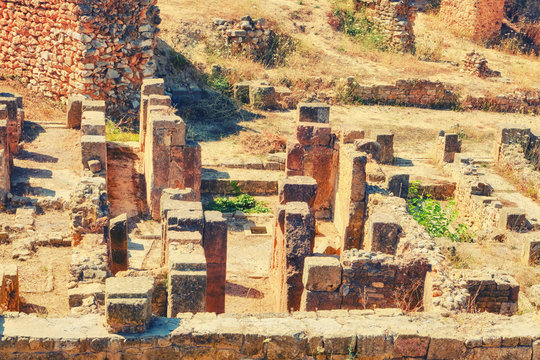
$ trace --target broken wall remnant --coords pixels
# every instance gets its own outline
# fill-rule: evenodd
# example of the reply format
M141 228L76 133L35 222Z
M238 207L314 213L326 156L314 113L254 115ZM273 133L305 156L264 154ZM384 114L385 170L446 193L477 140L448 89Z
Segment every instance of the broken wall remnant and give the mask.
M464 70L472 74L481 78L494 77L500 77L501 73L493 70L488 67L488 62L484 56L473 50L472 52L466 54L466 56L463 62Z
M379 29L385 38L388 46L393 49L405 52L410 52L414 50L415 41L414 28L414 23L416 16L416 5L414 1L410 0L401 0L397 1L385 0L356 0L359 9L365 9L367 17L374 22L375 26Z
M454 32L459 35L465 36L477 41L484 41L491 40L500 34L504 13L504 6L505 0L442 0L441 2L439 15L442 22Z
M443 131L441 131L437 139L437 143L435 151L435 159L437 164L451 163L454 162L454 158L455 154L461 152L461 140L458 134L447 134Z
M329 124L329 106L315 103L313 104L299 104L298 108L297 129L296 141L287 143L286 176L309 176L315 179L317 183L317 193L313 207L316 218L330 218L332 213L336 177L338 162L338 154L336 138Z
M201 184L201 149L199 143L185 140L185 123L179 116L173 115L173 109L169 106L161 105L160 101L166 101L170 105L170 98L160 99L157 105L152 105L153 96L151 94L149 99L146 131L144 145L144 166L146 185L147 204L152 218L156 220L160 219L160 201L163 188L175 188L182 189L189 188L193 189L199 199ZM141 120L144 125L144 116Z
M66 3L50 0L35 2L4 0L0 2L0 23L5 30L0 38L0 63L6 73L18 76L32 90L56 99L66 99L73 94L80 94L95 99L107 99L112 114L123 116L126 110L138 108L137 93L143 79L152 76L156 67L153 57L157 39L158 30L157 26L161 21L156 0L137 0L128 2L88 0Z
M279 206L276 211L276 227L274 245L272 259L272 277L273 285L277 289L275 306L277 311L297 311L300 309L301 297L304 290L302 279L303 279L304 263L305 258L311 255L313 251L315 232L315 219L307 203L299 202L290 202Z
M470 302L476 311L485 312L499 313L512 315L517 311L518 299L520 287L516 280L509 276L500 274L491 273L483 271L478 271L473 274L468 274L466 280L466 287L471 295Z
M338 173L333 217L334 223L339 233L342 242L341 247L341 251L347 250L355 248L360 249L363 243L364 227L366 205L365 201L366 191L366 168L367 158L365 153L355 151L354 145L346 144L340 145L339 162L339 169Z

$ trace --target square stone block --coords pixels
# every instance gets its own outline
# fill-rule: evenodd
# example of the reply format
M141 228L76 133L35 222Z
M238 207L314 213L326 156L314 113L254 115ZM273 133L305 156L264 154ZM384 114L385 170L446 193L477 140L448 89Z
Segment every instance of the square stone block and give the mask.
M323 292L332 292L338 289L341 284L342 267L338 258L329 256L310 256L305 259L303 275L303 282L305 289L312 291Z
M106 318L107 324L112 333L140 333L145 331L151 320L151 303L149 299L145 298L119 298L117 299L108 299L106 302Z
M88 160L98 160L102 163L102 168L106 169L107 159L107 151L106 140L105 136L91 135L83 135L81 139L82 163L84 168L88 168Z
M154 283L154 279L147 277L112 277L106 279L105 288L107 299L151 299Z
M305 146L308 145L331 146L333 143L334 138L331 127L327 124L299 124L297 127L297 139L300 144Z
M106 111L106 104L104 100L84 100L82 104L82 111L83 113L89 111L96 111L105 113Z
M169 288L167 317L175 317L178 313L187 312L191 312L193 313L206 311L206 297L207 275L206 271L171 271L169 274Z
M526 213L522 210L518 208L509 208L505 207L501 212L499 220L499 228L504 230L521 231L525 229L527 224Z
M82 114L82 120L81 129L83 135L96 135L105 136L105 113L98 111L84 111Z
M298 122L303 122L322 123L329 124L330 106L325 104L319 103L300 103L298 106Z
M66 128L80 128L82 119L82 105L85 97L81 95L72 96L68 99Z
M141 87L141 94L146 96L154 94L159 95L163 95L165 90L164 79L160 78L157 78L153 79L144 79L142 84Z
M306 202L311 207L313 205L317 191L317 182L312 177L306 176L292 176L279 180L279 200L281 204L285 204L289 202Z
M332 292L315 292L317 291L304 290L301 301L300 310L303 311L331 310L341 309L341 296L338 291ZM350 342L350 336L349 339Z
M170 271L206 271L206 260L203 247L200 245L191 245L177 246L172 242L169 246L169 267Z

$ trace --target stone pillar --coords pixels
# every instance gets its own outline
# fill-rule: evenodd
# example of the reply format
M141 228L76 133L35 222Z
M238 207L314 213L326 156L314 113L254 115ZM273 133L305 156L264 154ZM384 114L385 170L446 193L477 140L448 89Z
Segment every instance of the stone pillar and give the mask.
M454 157L456 153L461 153L461 141L457 134L447 134L443 131L441 131L437 139L436 152L436 160L435 158L437 164L452 163L454 162Z
M99 135L82 135L81 138L81 143L82 161L83 169L90 169L91 161L95 160L99 161L100 165L100 170L106 170L107 166L107 152L106 137Z
M161 193L163 189L177 186L172 186L176 180L170 176L171 169L174 168L172 161L171 151L173 147L180 147L185 145L185 124L181 118L161 110L155 111L150 106L144 156L145 164L145 173L147 192L147 202L151 217L157 221L160 217L160 212L159 205L161 197Z
M315 229L315 220L307 203L291 202L280 206L277 210L277 223L273 254L273 258L272 269L274 284L279 291L276 306L277 311L298 311L300 307L303 285L302 281L305 258L311 255L314 243Z
M525 239L522 246L522 264L530 266L540 266L540 241L537 241L529 239Z
M316 180L318 189L313 206L316 218L330 218L332 213L337 169L338 155L336 148L336 137L328 123L329 106L321 104L301 104L298 108L297 141L287 144L287 151L286 170L287 176L310 176Z
M6 95L11 95L9 96L0 96L0 105L5 105L7 109L6 136L6 142L9 149L10 154L17 154L19 149L19 144L20 132L21 128L18 123L18 109L17 98L10 94L3 94ZM10 164L12 160L10 157Z
M2 264L0 267L0 312L5 311L11 311L18 312L20 309L19 282L18 275L18 269L16 264Z
M332 310L341 308L341 296L339 290L341 283L342 267L339 258L330 256L310 256L305 259L303 278L304 291L302 295L300 311Z
M0 117L0 201L5 201L6 195L10 192L11 184L10 180L11 162L11 158L9 146L7 144L7 106L0 104L0 114L2 114L2 109L6 110L5 111L4 118Z
M334 223L339 233L342 240L341 251L343 251L355 248L360 250L363 240L365 208L366 170L367 158L365 154L356 151L352 145L342 145L340 149L339 174L335 201L334 216Z
M393 216L387 213L379 213L375 212L367 219L367 229L364 244L364 248L366 251L381 252L392 255L395 255L401 234L402 234L402 227L398 224Z
M105 300L106 312L106 324L110 332L117 333L144 333L152 320L152 295L154 283L153 279L146 277L125 277L121 278L111 277L106 280Z
M381 146L380 163L383 164L392 164L394 160L394 134L378 134L376 138L377 143Z
M225 308L226 269L227 259L227 238L228 228L227 221L220 212L212 211L208 211L204 213L205 219L203 238L203 243L207 266L207 287L206 312L225 313Z
M109 261L111 272L115 274L120 271L124 271L128 270L128 221L126 213L110 220L109 241L109 253L110 259Z
M149 104L149 95L164 95L164 79L144 79L141 88L141 99L139 119L139 140L141 151L145 151L145 145L147 125L148 120Z
M410 185L410 174L394 174L389 176L387 181L387 185L386 187L390 193L397 197L401 197L402 198L407 199Z
M106 136L106 125L105 112L99 111L84 111L82 114L81 131L82 135L93 135Z
M93 100L87 99L89 100L84 100L82 104L82 111L83 113L89 111L96 111L106 113L106 104L104 100Z
M85 97L81 95L73 95L68 100L67 112L66 127L72 129L76 129L80 128L82 120L82 105Z
M312 209L317 191L317 182L312 177L306 176L291 176L279 180L278 187L280 204L285 204L289 202L306 202Z
M176 317L178 313L189 312L194 313L206 311L207 288L207 276L206 261L202 245L182 245L170 244L169 263L169 276L167 317Z

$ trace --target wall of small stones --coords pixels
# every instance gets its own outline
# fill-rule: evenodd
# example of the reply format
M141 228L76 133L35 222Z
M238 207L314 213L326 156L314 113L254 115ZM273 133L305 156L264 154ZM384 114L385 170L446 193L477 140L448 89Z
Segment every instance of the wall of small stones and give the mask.
M459 100L458 96L444 84L440 82L434 82L427 80L399 80L393 85L362 85L358 83L352 78L348 78L346 82L340 87L338 97L345 101L369 104L394 105L400 105L433 108L451 108L458 104Z
M154 72L153 54L158 32L157 26L160 22L159 11L155 0L138 0L127 2L91 0L79 1L71 0L67 1L49 0L39 2L27 0L20 1L8 0L0 0L0 24L3 28L0 32L0 63L7 74L16 75L32 89L55 99L64 99L73 94L82 94L95 99L107 99L111 114L126 114L121 110L138 108L137 93L143 78L151 77Z
M416 15L416 10L414 2L410 0L391 1L389 0L358 0L358 7L365 7L369 18L373 21L387 39L388 46L399 51L411 51L414 49L415 37L413 28Z
M475 40L483 41L492 39L500 34L504 12L504 0L442 0L439 15L442 23L447 26L459 35L467 36Z
M468 96L462 101L462 105L466 108L471 109L484 110L498 112L512 112L528 114L540 114L540 90L536 89L525 89L521 90L517 90L510 94L496 95L498 96L490 95L482 96L478 97Z

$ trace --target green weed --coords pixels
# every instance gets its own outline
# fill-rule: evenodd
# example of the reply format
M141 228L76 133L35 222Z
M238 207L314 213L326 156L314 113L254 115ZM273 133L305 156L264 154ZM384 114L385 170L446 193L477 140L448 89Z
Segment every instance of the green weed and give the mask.
M108 120L106 124L106 141L131 142L139 142L139 134L129 129L124 129L119 126L112 121Z
M446 237L455 242L473 242L473 235L469 233L467 226L464 224L453 224L457 216L454 200L450 200L446 206L435 200L429 194L425 195L420 195L419 188L420 182L412 182L409 189L409 196L407 201L408 205L408 211L419 224L423 226L430 235L434 237Z
M237 196L231 197L219 197L215 199L209 204L206 206L207 210L211 210L223 212L229 212L242 211L246 213L267 213L271 211L266 202L256 200L253 196L243 193L236 182L231 182L230 185Z

